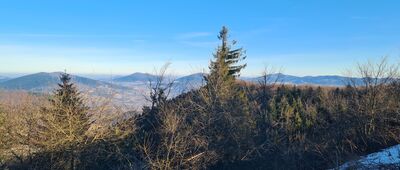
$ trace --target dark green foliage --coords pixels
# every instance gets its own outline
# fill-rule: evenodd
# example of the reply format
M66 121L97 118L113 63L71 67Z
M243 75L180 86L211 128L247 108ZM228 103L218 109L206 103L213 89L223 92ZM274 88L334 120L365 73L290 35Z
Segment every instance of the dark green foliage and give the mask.
M206 78L206 86L199 91L200 100L203 100L204 110L199 116L203 116L206 123L206 132L210 139L210 149L216 152L220 157L220 162L230 162L242 159L247 159L247 151L252 147L252 141L247 139L251 138L253 134L255 126L253 117L249 109L249 102L243 89L237 84L236 79L240 75L240 71L247 65L234 65L247 57L243 56L243 51L241 48L237 49L232 49L232 46L236 44L235 40L231 45L228 39L228 29L223 27L218 37L221 42L221 44L214 55L215 59L210 65L210 73Z
M326 169L333 168L354 157L375 151L399 143L400 139L400 84L398 79L386 83L370 84L363 86L348 85L342 88L282 85L270 84L266 81L255 84L250 84L236 80L245 65L236 65L245 58L242 49L231 49L235 43L229 43L227 27L223 27L218 37L221 41L210 67L210 74L205 76L206 85L173 98L168 98L168 91L173 86L165 85L161 75L150 88L150 105L143 107L141 114L131 118L114 122L102 139L87 135L91 123L88 110L67 74L63 74L58 89L50 100L51 105L42 109L45 115L40 123L41 131L39 136L44 139L29 165L8 163L11 169L25 168L50 169Z
M247 66L245 65L247 64L241 65L234 65L236 64L240 61L245 59L247 57L243 56L244 52L242 48L236 49L232 49L232 46L236 44L236 41L233 41L231 45L229 41L228 40L228 36L229 36L227 27L223 27L218 37L221 42L221 44L218 48L216 53L214 55L215 61L211 62L210 69L210 77L216 76L217 75L221 78L225 80L226 80L227 77L237 77L240 75L240 71Z
M87 106L85 106L79 93L73 83L71 83L71 77L65 73L60 76L61 83L57 85L60 87L56 90L50 100L50 106L43 108L43 112L42 123L39 124L40 126L39 138L42 138L38 144L43 149L44 153L48 153L51 158L49 162L53 163L54 168L60 168L77 169L77 166L80 161L81 151L87 139L86 134L91 124Z

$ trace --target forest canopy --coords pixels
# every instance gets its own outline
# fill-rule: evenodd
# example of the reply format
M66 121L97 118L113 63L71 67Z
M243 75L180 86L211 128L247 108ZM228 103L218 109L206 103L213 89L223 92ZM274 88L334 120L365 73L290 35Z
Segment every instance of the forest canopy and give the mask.
M279 83L279 77L269 77L273 73L265 72L260 77L259 82L248 82L238 79L242 70L246 68L246 54L243 48L236 48L236 41L229 40L229 29L223 26L218 36L220 43L215 52L209 66L210 72L204 76L205 84L198 89L194 89L174 97L169 96L173 83L166 81L166 68L162 69L157 77L149 83L148 105L144 106L140 112L128 112L120 113L108 104L90 104L71 79L70 75L66 73L60 74L60 83L51 95L20 92L1 92L0 109L0 169L323 169L334 168L356 157L377 151L400 143L400 92L399 65L390 63L385 59L376 63L370 62L358 65L353 73L361 78L361 82L349 79L346 87L300 86ZM398 163L389 168L400 168ZM117 118L109 115L125 115Z

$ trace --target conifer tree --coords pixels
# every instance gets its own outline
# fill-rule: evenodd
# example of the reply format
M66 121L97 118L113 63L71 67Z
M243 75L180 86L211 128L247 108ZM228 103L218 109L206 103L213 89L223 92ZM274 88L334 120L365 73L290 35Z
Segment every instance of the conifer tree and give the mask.
M240 76L240 72L247 64L239 65L237 64L245 58L243 48L236 49L232 49L236 42L229 43L228 38L228 29L223 27L218 37L221 42L221 44L214 55L215 60L210 63L210 74L205 77L206 81L206 85L203 89L203 93L206 93L204 99L207 106L208 113L205 114L205 119L209 125L206 133L210 135L211 145L209 146L221 156L221 160L225 161L229 160L234 161L243 158L244 154L247 153L253 140L244 140L250 138L252 132L255 125L254 119L250 114L249 102L241 86L236 82L236 78Z
M224 26L220 32L218 38L221 42L221 45L217 49L216 53L214 55L214 61L212 61L209 67L211 73L205 78L208 85L214 85L213 92L217 95L221 97L226 95L233 86L236 78L240 76L240 71L247 66L246 64L240 65L236 65L247 57L244 54L244 50L241 48L236 49L232 49L236 42L234 40L231 44L228 40L228 29Z
M247 64L240 65L236 65L239 61L243 60L247 57L245 56L244 55L244 50L241 48L236 49L232 49L232 48L236 43L236 41L232 41L232 44L229 43L228 38L229 34L228 33L228 29L224 26L220 32L218 38L221 42L221 44L218 48L216 53L214 55L215 61L212 62L210 66L211 73L211 77L217 74L226 78L230 77L233 78L240 76L240 71L247 66L245 65Z
M44 113L43 118L42 134L44 138L43 146L49 153L60 153L57 155L51 155L55 162L50 163L53 165L57 164L62 167L53 167L55 168L76 169L79 162L79 155L80 149L84 143L86 138L86 133L91 125L90 118L88 114L88 108L84 103L76 87L71 81L71 75L64 73L60 76L61 83L58 84L59 88L54 91L54 94L50 100L50 106L43 108Z

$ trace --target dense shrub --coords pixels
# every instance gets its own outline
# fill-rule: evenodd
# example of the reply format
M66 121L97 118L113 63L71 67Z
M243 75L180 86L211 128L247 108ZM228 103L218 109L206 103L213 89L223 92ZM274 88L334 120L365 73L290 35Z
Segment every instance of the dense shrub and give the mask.
M2 102L3 110L0 110L0 168L19 169L322 169L333 168L352 158L400 143L400 85L397 67L389 65L385 60L377 64L368 63L358 67L358 77L362 78L361 82L350 79L347 87L325 87L281 85L274 81L268 81L268 73L262 76L260 83L249 83L237 80L240 72L246 65L237 64L245 58L242 49L233 49L234 43L230 43L227 39L228 30L224 27L219 36L221 43L210 66L211 73L205 77L207 85L172 98L167 97L173 83L164 82L165 69L160 72L159 79L150 84L149 106L143 107L142 113L105 123L93 117L90 113L92 108L88 108L66 74L61 77L62 83L53 96L43 96L25 95L26 100L18 100L21 104L16 106L14 102Z

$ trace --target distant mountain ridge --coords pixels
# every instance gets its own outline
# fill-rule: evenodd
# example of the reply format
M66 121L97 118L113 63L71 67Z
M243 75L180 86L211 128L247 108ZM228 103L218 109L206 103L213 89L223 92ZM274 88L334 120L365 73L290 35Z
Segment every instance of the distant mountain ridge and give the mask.
M4 76L0 76L0 83L6 81L10 79L10 78Z
M360 78L353 78L342 76L333 75L321 76L297 76L287 75L280 73L276 73L278 74L272 74L268 75L268 83L272 83L274 82L286 84L302 85L306 85L329 86L346 86L349 82L351 80L359 83L363 80ZM177 79L176 78L176 83L185 84L183 83L190 84L200 84L204 83L204 79L205 73L195 73L197 74L193 74L186 76L181 77ZM246 81L257 83L263 78L261 77L240 77L239 79Z
M130 106L128 107L140 108L147 103L144 96L149 95L148 82L157 80L158 76L145 73L135 73L130 75L114 79L110 81L105 81L97 80L75 75L71 75L72 81L76 84L80 91L93 97L100 100L112 100L113 104L123 107ZM32 92L47 93L52 92L60 81L59 78L61 72L49 73L41 72L10 79L0 82L0 90L22 90ZM302 77L280 74L271 74L269 77L269 83L274 82L277 78L277 83L301 85L334 86L345 86L350 78L339 76L306 76ZM202 73L196 73L190 75L178 77L174 76L167 76L163 84L174 80L169 97L174 97L194 89L197 89L206 84L204 77L208 74ZM240 77L241 80L256 83L260 81L261 77ZM357 82L362 79L356 78Z
M175 83L179 83L184 84L184 83L188 84L186 83L193 84L202 84L204 81L204 76L206 76L206 74L204 73L194 73L196 74L192 74L187 76L180 77L176 79L175 78Z
M342 76L333 75L323 76L301 76L303 77L297 76L287 75L279 73L277 74L273 74L269 75L268 80L268 81L273 82L288 84L301 85L308 85L329 86L346 86L349 82L350 80L359 83L363 80L360 78L354 78ZM243 80L254 82L258 82L263 78L261 77L256 77L254 78L243 78Z
M114 79L113 80L113 81L118 82L145 82L157 80L158 76L147 73L141 73L137 72L130 75L121 77Z
M39 72L41 73L32 74L11 79L0 76L0 89L13 90L42 91L48 90L57 86L61 72L55 72L51 73ZM269 83L276 81L279 83L287 84L302 85L334 86L345 86L351 79L359 82L363 80L360 78L352 78L341 76L302 76L304 77L288 75L278 73L280 74L273 74L269 75ZM118 88L124 88L122 87L130 88L136 84L128 84L130 83L138 83L142 85L151 81L155 81L158 77L158 76L146 73L138 73L138 72L127 76L123 76L112 80L115 84L83 77L72 75L73 81L79 86L81 86L93 88L101 86L114 86ZM187 89L191 89L198 88L205 83L204 77L207 75L204 73L196 73L193 74L176 78L174 82L174 88L178 91L187 91ZM241 80L258 83L262 77L240 77Z
M16 90L39 91L46 91L50 90L55 87L56 87L60 80L59 79L61 72L55 72L51 73L39 72L41 73L32 74L8 80L0 83L0 89L12 90ZM73 81L77 83L79 85L81 85L89 87L94 87L102 85L106 85L107 83L83 77L71 75Z
M205 84L205 82L204 78L206 74L204 73L196 73L186 76L180 77L174 80L173 89L174 95L178 95L182 93L190 91L190 90L199 88Z

